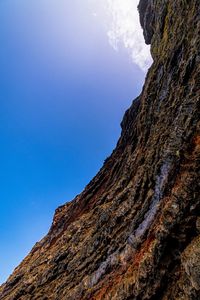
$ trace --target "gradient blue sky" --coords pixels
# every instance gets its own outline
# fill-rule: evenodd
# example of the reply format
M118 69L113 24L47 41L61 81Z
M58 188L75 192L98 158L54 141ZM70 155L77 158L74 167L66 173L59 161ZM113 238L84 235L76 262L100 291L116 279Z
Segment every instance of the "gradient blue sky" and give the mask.
M104 21L108 18L100 7L96 7L99 16L95 11L95 3L91 7L91 0L0 0L0 17L1 21L0 36L0 134L1 141L0 156L0 200L0 282L4 281L37 241L48 231L56 207L74 198L92 178L102 165L105 158L110 154L116 143L120 133L120 122L125 111L141 90L145 74L137 65L133 63L127 49L121 47L119 51L115 51L110 45Z

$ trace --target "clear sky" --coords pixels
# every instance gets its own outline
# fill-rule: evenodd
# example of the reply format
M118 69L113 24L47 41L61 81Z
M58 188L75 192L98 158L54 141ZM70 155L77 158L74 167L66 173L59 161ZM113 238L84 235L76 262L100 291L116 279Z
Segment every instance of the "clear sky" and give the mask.
M0 126L0 137L1 141L0 158L0 282L3 282L34 245L48 230L56 207L74 198L94 176L114 147L120 134L120 122L125 111L130 105L133 99L140 93L149 61L149 49L145 47L138 23L136 6L138 1L132 0L117 0L0 0L0 7Z

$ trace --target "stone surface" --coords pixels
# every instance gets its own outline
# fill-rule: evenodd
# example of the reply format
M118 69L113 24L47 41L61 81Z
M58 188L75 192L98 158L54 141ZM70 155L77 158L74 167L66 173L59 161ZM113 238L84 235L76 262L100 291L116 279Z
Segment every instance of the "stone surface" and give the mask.
M103 167L82 193L71 202L57 209L49 233L37 244L0 289L0 300L62 300L88 300L175 299L200 299L200 237L199 233L200 201L200 64L200 0L141 0L139 6L140 18L146 42L151 44L151 51L154 61L147 75L145 84L141 94L127 111L122 122L122 133L115 150L105 162Z

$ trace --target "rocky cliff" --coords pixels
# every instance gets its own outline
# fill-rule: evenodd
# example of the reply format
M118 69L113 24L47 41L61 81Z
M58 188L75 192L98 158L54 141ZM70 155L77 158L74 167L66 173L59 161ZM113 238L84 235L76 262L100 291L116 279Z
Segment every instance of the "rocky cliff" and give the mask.
M141 0L139 5L140 19L146 43L151 43L151 51L154 62L147 75L143 91L125 114L122 124L122 132L116 148L104 164L101 170L80 195L70 202L57 209L49 232L43 240L36 244L29 254L0 289L0 300L63 300L86 300L177 299L200 299L200 184L199 180L200 170L200 0Z

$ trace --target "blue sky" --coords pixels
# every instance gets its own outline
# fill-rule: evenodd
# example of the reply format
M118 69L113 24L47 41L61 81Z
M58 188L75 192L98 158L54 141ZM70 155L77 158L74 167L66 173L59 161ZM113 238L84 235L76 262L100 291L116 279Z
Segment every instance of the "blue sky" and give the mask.
M140 93L145 75L140 63L134 65L134 58L131 51L133 45L126 47L123 39L117 52L112 46L107 33L113 31L113 16L109 16L109 12L96 0L1 0L0 5L0 17L1 21L0 34L0 129L1 146L0 151L0 180L1 184L0 195L0 234L1 238L0 251L0 282L3 282L34 245L48 230L56 207L73 199L76 194L80 193L100 168L105 158L110 154L116 143L120 133L120 122L125 111L130 105L133 99Z

